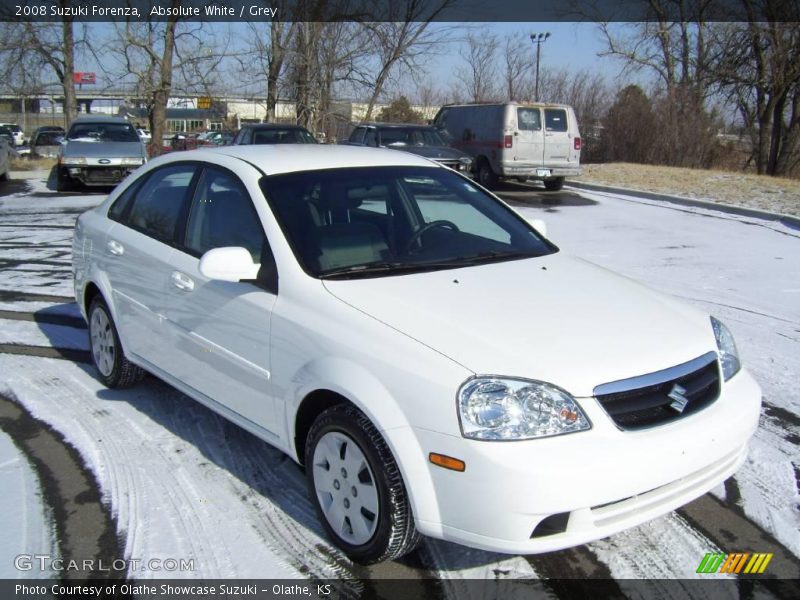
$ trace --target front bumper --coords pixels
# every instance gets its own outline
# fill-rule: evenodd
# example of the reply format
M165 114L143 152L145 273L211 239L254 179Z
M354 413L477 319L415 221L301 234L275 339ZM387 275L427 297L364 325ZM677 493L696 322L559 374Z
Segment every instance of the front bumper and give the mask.
M72 179L81 183L86 186L104 186L115 185L120 182L139 166L125 166L121 165L107 166L84 166L64 165L62 168L63 173Z
M475 441L416 428L415 433L424 453L435 452L462 459L467 465L463 474L428 465L436 510L417 509L417 527L424 534L486 550L521 554L553 551L599 539L657 517L696 499L733 474L746 457L746 444L758 425L761 394L758 385L744 370L724 385L719 400L697 413L670 424L639 431L619 431L594 399L578 399L594 426L590 431L536 440L509 442ZM552 516L563 525L550 534L537 525Z

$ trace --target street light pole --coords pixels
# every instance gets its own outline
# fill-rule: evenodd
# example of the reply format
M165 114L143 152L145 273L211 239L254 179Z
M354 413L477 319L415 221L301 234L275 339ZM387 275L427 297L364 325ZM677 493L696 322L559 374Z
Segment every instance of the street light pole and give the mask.
M534 101L538 102L539 98L539 78L540 58L541 44L545 42L550 37L551 33L546 31L545 33L531 33L530 36L531 41L536 45L536 63L535 86L535 96Z

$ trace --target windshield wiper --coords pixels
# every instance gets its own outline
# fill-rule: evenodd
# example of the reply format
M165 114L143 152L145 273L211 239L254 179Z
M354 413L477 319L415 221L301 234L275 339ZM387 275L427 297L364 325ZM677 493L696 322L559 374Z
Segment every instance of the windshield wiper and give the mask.
M350 278L355 278L363 275L397 273L420 272L456 267L459 266L459 261L447 261L416 263L390 262L389 261L350 266L332 270L323 273L319 275L319 279Z
M480 253L476 255L453 259L453 261L459 264L470 265L503 261L508 260L516 260L541 256L539 253L525 252L510 252L493 250Z
M391 262L387 261L344 267L326 272L319 275L319 279L356 278L365 275L395 273L421 272L468 266L506 260L513 260L540 256L539 254L527 252L513 252L487 251L474 256L462 257L456 257L443 261L413 263Z

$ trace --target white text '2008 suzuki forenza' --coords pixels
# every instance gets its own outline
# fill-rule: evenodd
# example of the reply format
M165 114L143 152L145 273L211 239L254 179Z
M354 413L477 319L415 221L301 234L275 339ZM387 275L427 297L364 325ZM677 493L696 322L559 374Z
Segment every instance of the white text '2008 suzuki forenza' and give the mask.
M580 544L652 519L702 495L737 470L758 420L761 390L740 364L733 338L723 324L675 300L564 253L506 205L469 179L420 157L389 150L335 146L240 146L173 154L152 161L135 172L98 207L79 217L74 240L75 293L89 324L92 354L102 382L110 386L131 385L147 370L283 451L305 466L311 495L329 537L355 561L370 562L398 557L414 547L421 534L500 552L535 553Z

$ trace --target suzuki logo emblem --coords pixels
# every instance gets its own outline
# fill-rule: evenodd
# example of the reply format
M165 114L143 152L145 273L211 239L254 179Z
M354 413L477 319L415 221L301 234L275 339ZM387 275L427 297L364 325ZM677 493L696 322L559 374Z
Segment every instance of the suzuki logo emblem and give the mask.
M690 400L685 395L687 390L678 384L676 382L667 396L674 401L669 406L677 411L677 412L682 413Z

